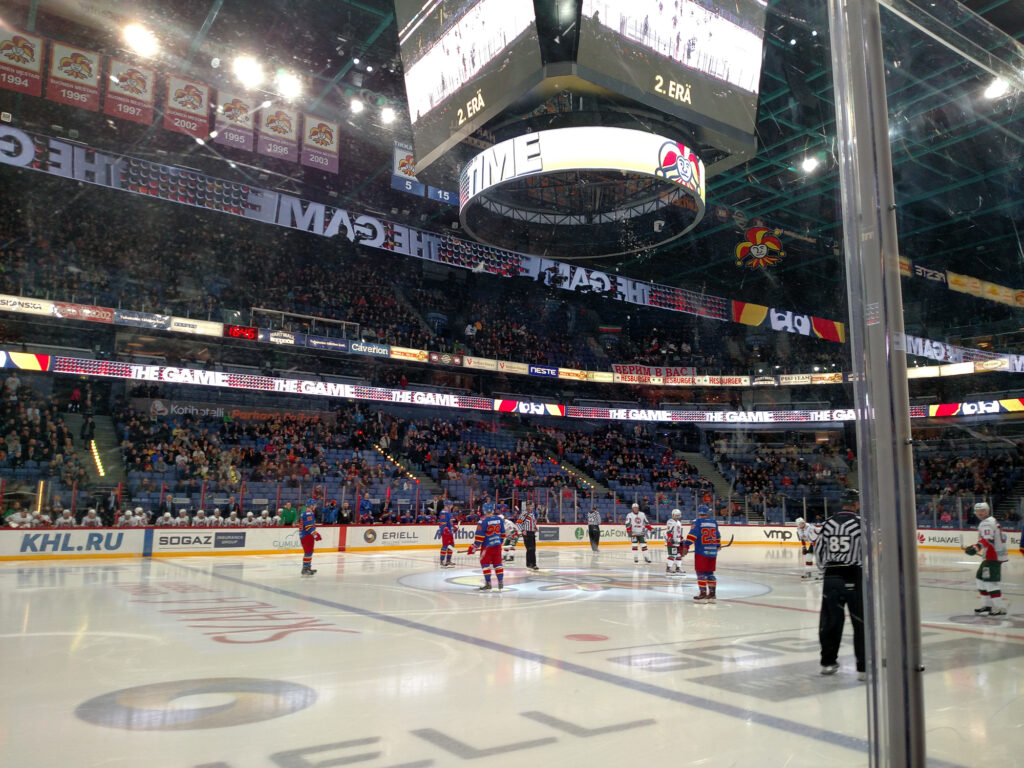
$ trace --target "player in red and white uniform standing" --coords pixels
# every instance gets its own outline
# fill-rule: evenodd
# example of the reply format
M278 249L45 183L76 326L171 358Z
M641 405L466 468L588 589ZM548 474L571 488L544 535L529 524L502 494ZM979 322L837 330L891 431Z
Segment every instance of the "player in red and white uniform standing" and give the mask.
M694 522L684 542L682 556L686 555L692 545L695 551L695 569L698 581L699 594L694 597L695 601L708 604L716 604L716 578L715 573L718 552L720 548L720 535L717 522L710 518L710 508L702 503L697 509L698 518Z
M814 526L809 524L802 518L796 518L797 538L801 545L804 567L804 571L801 577L803 580L822 579L821 571L814 567L814 545L818 536L818 529Z
M484 516L478 523L474 541L467 551L467 554L473 554L475 550L480 549L480 562L486 584L480 587L480 591L490 591L492 570L497 579L497 587L499 591L503 589L503 580L502 547L504 529L502 519L496 514Z
M638 563L638 545L646 563L650 563L651 559L648 552L646 537L647 532L652 529L645 515L640 509L638 503L633 503L631 511L626 517L625 524L626 530L631 539L634 562Z
M303 550L303 555L301 575L306 576L313 576L317 571L311 568L314 546L314 542L320 540L321 536L316 530L314 512L312 508L306 506L299 516L297 523L300 530L300 540Z
M685 536L681 519L682 514L680 509L673 509L670 517L666 524L665 538L667 547L667 558L666 573L682 575L681 561L682 557L681 551Z
M1006 609L1001 591L1001 572L1002 564L1008 561L1007 538L996 520L990 513L990 507L986 502L982 502L974 505L974 511L980 522L978 528L978 543L965 549L968 555L980 554L983 560L976 573L977 586L982 599L982 607L975 609L975 614L1006 615Z

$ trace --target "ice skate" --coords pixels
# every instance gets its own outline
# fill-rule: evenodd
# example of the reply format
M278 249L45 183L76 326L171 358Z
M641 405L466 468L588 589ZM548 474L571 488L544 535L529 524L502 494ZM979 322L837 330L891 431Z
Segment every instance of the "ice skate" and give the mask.
M700 603L706 602L709 598L707 594L703 593L693 596L693 600L697 602L702 602Z
M820 674L824 676L829 676L835 674L840 668L838 664L829 664L827 665L822 665L821 667Z
M303 576L312 576L317 573L317 569L306 568L302 568L300 575Z
M1006 615L1007 613L1005 608L991 608L989 615L994 616L999 616Z
M479 586L478 591L490 591L492 588L490 584L486 584L480 587Z
M992 611L991 607L987 606L984 606L979 608L974 609L974 613L979 615L983 615L990 614Z

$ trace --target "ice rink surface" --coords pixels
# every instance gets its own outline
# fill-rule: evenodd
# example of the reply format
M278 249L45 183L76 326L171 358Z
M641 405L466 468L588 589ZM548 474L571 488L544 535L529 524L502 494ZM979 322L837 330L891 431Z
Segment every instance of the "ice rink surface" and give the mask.
M734 547L720 555L718 604L693 604L696 587L691 569L684 578L665 577L663 551L653 550L655 563L634 565L628 547L539 549L540 572L525 571L521 548L500 593L476 591L483 580L473 558L458 554L458 568L439 570L434 551L375 554L317 553L315 578L301 578L296 555L0 564L0 651L3 671L0 764L7 767L308 768L356 764L370 768L426 766L753 766L866 766L866 688L856 680L849 635L844 641L838 675L819 676L817 630L820 583L801 581L796 547ZM956 553L928 552L920 556L929 766L1024 766L1024 563L1015 555L1004 572L1009 616L977 618L973 575L978 561Z

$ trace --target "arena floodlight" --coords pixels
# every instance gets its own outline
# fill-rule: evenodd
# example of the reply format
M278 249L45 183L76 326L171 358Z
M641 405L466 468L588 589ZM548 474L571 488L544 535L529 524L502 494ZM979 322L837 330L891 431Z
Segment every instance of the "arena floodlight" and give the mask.
M381 112L381 118L384 123L389 123L393 122L396 116L395 112L393 108L389 106L385 106Z
M279 70L276 75L275 82L278 93L284 98L288 100L293 100L302 95L303 88L301 80L293 73L283 70Z
M816 170L820 164L820 162L816 156L808 156L801 162L801 167L804 172L809 174Z
M235 57L232 67L232 71L241 85L247 89L251 89L259 87L262 83L264 79L264 75L262 65L254 58L247 55Z
M1009 83L1005 80L1001 78L994 78L984 91L984 96L988 99L992 100L1000 98L1006 95L1010 89Z
M143 57L150 57L157 53L159 49L159 44L153 33L145 27L136 23L132 23L125 26L123 30L123 36L126 43L132 51Z
M364 109L364 105L362 101L357 98L353 98L350 106L352 112L357 114L361 113Z

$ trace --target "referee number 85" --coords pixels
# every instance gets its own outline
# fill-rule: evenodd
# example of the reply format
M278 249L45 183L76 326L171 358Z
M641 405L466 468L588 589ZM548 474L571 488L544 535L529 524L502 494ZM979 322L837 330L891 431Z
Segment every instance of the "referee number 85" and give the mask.
M852 548L852 544L849 536L834 536L827 539L828 549L829 553L848 553Z

